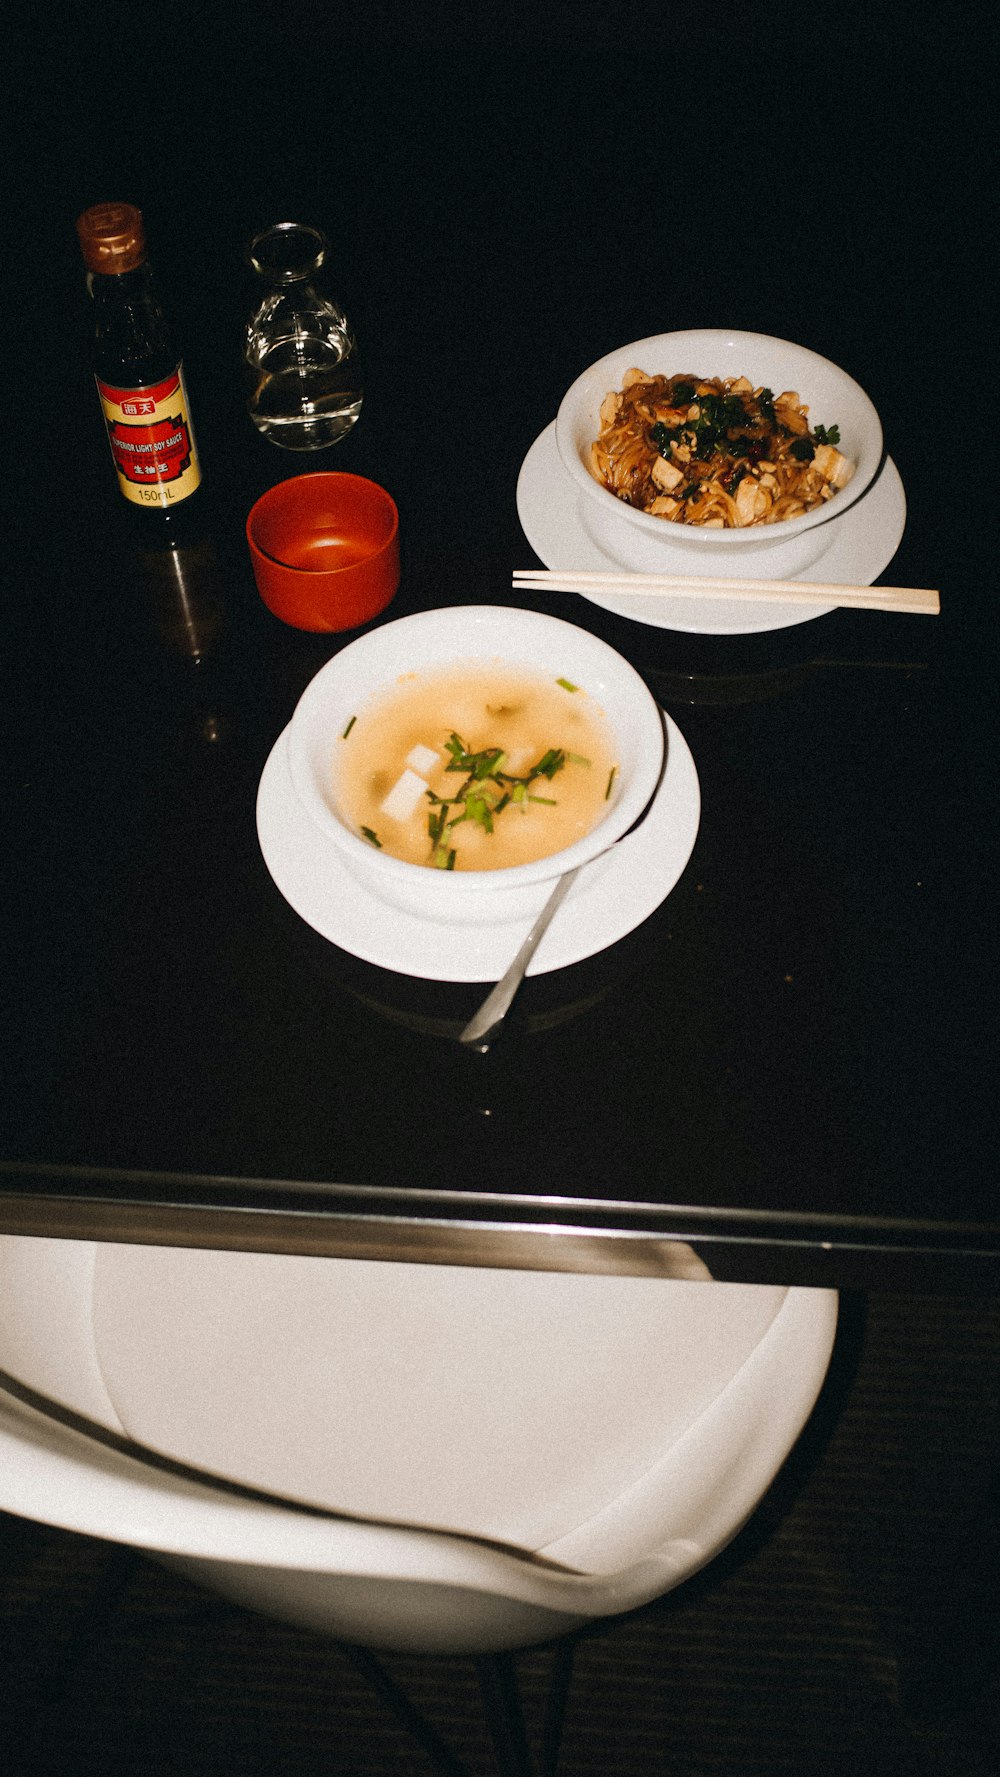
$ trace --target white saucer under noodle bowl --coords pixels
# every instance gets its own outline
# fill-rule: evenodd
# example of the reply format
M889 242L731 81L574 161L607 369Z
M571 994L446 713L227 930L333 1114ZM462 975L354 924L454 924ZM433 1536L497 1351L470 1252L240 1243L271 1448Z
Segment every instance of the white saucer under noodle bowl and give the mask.
M561 461L578 490L582 520L595 542L625 567L682 574L788 578L817 557L824 546L824 527L833 523L862 496L878 472L883 450L882 428L876 409L862 388L843 370L820 355L794 343L757 333L711 329L664 333L630 343L600 358L575 380L561 402L556 419L556 439ZM590 469L590 448L600 431L600 406L609 391L620 389L625 372L637 368L651 375L689 374L704 378L748 378L755 387L794 391L809 409L809 425L839 426L841 451L856 465L850 482L816 509L772 524L722 529L679 524L631 507L598 482Z
M481 605L430 610L389 622L361 636L338 652L307 686L295 710L288 731L288 765L296 797L354 875L380 900L433 920L482 922L509 921L534 914L544 896L544 884L573 868L594 861L628 831L649 803L660 779L664 754L664 728L660 709L636 669L601 639L573 624L529 610ZM530 863L494 870L445 871L407 862L369 844L347 819L338 802L336 750L353 719L404 675L443 672L466 663L475 669L494 663L579 686L603 713L614 740L616 771L604 815L586 835L566 848Z

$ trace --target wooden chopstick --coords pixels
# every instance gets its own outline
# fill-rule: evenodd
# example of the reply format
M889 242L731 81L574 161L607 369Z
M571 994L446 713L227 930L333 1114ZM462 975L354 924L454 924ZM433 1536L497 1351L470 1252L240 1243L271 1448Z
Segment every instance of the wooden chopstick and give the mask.
M628 572L596 572L531 569L513 571L514 589L575 592L600 591L626 596L643 596L710 600L729 599L757 602L818 604L910 614L937 615L940 611L940 596L937 590L915 588L846 586L842 585L737 578L727 580Z

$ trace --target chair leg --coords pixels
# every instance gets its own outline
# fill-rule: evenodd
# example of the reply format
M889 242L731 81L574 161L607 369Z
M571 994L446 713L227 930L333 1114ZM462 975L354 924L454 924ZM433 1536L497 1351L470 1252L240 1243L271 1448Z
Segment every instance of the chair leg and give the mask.
M341 1650L378 1695L390 1708L404 1727L427 1754L435 1768L444 1777L471 1777L471 1773L396 1683L382 1664L371 1651L355 1644L340 1643Z
M527 1740L514 1660L510 1654L495 1654L478 1657L475 1663L499 1767L502 1777L534 1777L534 1768Z
M478 1656L474 1662L501 1777L536 1777L526 1731L514 1657L510 1653ZM426 1753L443 1777L471 1777L467 1768L406 1695L371 1651L355 1644L340 1643L342 1651ZM575 1651L575 1637L566 1636L556 1644L544 1714L539 1777L556 1777L560 1745Z
M566 1636L556 1644L543 1722L540 1764L540 1777L556 1777L562 1733L571 1679L576 1642L576 1637Z

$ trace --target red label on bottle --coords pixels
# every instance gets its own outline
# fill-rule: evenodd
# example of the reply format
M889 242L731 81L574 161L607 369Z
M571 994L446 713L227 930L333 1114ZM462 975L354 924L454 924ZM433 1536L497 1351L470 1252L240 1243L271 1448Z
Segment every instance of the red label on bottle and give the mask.
M177 480L189 466L191 458L191 444L188 426L179 413L152 425L110 422L108 428L112 452L120 473L135 484L146 485L151 481L168 482Z
M97 380L110 443L123 495L134 503L163 507L188 497L200 483L201 478L188 410L181 368L158 384L130 390L120 389Z
M98 388L103 398L120 407L126 413L133 410L148 412L153 411L158 404L168 400L181 386L181 376L179 370L160 383L136 389L125 389L105 383L98 379Z

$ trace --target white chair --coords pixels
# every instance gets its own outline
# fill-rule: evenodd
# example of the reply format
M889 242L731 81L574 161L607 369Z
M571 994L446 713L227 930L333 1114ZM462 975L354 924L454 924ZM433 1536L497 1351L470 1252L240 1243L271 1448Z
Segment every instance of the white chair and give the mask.
M0 1372L0 1509L141 1549L238 1603L364 1647L483 1654L535 1644L649 1602L699 1570L735 1536L774 1478L811 1413L830 1364L838 1302L831 1291L117 1246L11 1238L0 1240Z

